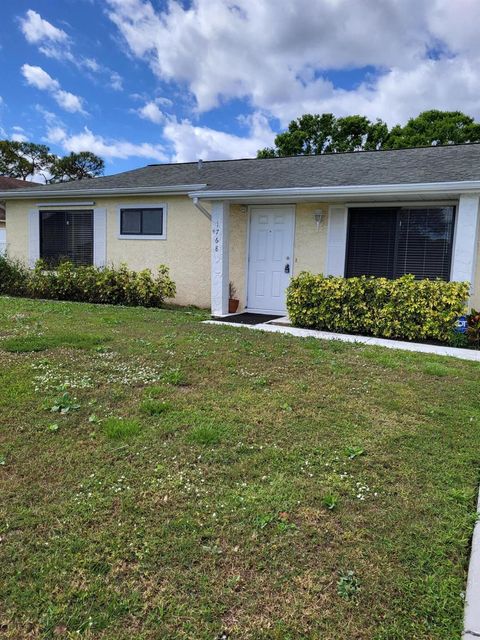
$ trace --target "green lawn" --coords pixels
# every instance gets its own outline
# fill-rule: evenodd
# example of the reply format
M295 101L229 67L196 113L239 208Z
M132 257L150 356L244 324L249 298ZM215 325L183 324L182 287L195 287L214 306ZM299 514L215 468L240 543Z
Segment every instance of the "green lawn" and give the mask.
M453 639L460 637L466 573L480 459L480 366L458 360L201 324L207 313L196 310L149 310L0 298L0 636L7 639L60 638L171 640L262 639L374 640Z

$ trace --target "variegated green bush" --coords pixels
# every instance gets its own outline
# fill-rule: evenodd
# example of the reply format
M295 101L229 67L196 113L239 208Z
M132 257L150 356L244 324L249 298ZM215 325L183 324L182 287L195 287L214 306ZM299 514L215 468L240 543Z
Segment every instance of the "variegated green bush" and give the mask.
M343 333L365 334L380 337L413 340L430 340L449 341L458 318L465 313L470 287L469 282L448 282L441 280L416 280L412 274L394 280L364 276L351 278L329 277L303 272L291 280L287 297L287 307L292 324L296 326Z
M135 306L156 307L161 306L166 298L174 298L176 291L175 284L169 275L169 268L161 264L155 274L150 270L133 271L123 264L118 267L75 266L70 262L63 262L52 270L40 259L32 271L17 262L0 255L0 294L21 295L28 297Z

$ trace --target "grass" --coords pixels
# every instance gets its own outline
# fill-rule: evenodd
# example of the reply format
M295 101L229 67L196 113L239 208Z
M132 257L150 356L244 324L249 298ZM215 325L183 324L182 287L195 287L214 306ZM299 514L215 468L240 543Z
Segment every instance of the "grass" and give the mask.
M107 417L102 424L103 431L108 438L115 440L127 439L138 434L141 430L141 425L138 420L118 418L116 417Z
M451 640L461 635L465 582L480 460L480 367L475 363L366 346L298 339L236 328L200 324L207 314L194 309L176 310L138 309L0 298L0 602L1 638L116 640L215 640L224 634L233 640L297 640L351 638L358 640Z

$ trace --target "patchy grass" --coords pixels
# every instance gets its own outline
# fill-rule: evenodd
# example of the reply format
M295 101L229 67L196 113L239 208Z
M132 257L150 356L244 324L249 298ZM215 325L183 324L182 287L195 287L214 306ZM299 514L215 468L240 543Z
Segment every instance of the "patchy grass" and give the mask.
M127 439L138 434L141 430L141 425L138 420L118 418L116 417L107 417L102 424L103 431L108 438L115 440Z
M460 636L466 573L480 464L480 367L475 363L358 345L308 340L199 323L207 314L197 310L138 309L0 298L0 567L0 629L2 638L117 640L215 640L224 634L233 640L290 640L353 638L357 640L450 640Z

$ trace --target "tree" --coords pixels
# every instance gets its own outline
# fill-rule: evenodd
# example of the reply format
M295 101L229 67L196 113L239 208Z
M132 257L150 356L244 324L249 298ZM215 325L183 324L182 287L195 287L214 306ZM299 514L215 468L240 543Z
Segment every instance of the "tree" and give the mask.
M257 153L258 157L269 157L297 155L314 155L346 151L357 151L363 149L379 149L388 135L388 127L383 121L378 120L374 123L364 116L354 115L341 118L337 118L331 113L320 114L306 114L295 120L291 121L286 131L277 135L275 139L275 148L264 148Z
M331 113L321 114L306 114L290 122L286 131L277 135L275 139L275 147L259 150L257 157L262 158L296 155L312 155L350 151L389 149L423 146L480 142L480 123L476 123L473 118L460 112L447 112L436 110L421 112L416 118L410 119L405 126L397 125L390 130L385 122L379 119L372 123L366 116L355 115L337 118Z
M390 132L384 148L402 148L422 146L456 144L478 142L480 141L480 123L476 123L473 118L459 111L448 111L430 110L421 113L416 117L409 120L405 126L396 125Z
M93 153L88 151L73 153L63 157L59 157L52 154L48 146L29 142L23 142L7 140L0 140L0 175L17 178L26 179L31 176L42 176L45 182L55 182L96 177L104 173L104 161Z
M30 174L30 163L20 153L22 143L8 140L0 140L0 175L5 176L24 179Z
M87 179L99 176L103 174L105 165L104 161L93 153L88 151L84 151L77 153L71 153L68 155L60 158L56 158L52 168L52 176L48 182L58 182Z

